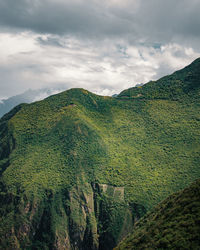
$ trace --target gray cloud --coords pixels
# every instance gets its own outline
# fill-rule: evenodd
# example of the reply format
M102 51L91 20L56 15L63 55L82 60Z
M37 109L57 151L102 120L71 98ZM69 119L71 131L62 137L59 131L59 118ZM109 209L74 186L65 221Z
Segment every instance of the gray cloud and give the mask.
M65 88L76 87L83 87L95 92L103 94L113 94L139 83L158 78L184 66L200 55L199 45L200 41L200 4L199 0L120 0L72 0L0 0L0 82L0 97L9 96L21 93L30 88L35 89L46 87L51 88L63 84Z
M30 88L34 89L55 87L61 84L67 89L73 87L83 87L96 93L108 95L118 93L122 90L142 82L144 83L150 80L158 78L166 74L172 73L175 70L185 66L199 55L190 48L186 48L180 45L175 44L150 46L142 45L131 45L127 42L119 39L116 43L111 40L100 41L92 41L80 40L53 35L37 35L29 33L14 35L0 35L0 41L4 41L3 45L5 54L0 53L0 74L1 76L0 89L1 96L9 96L21 93Z
M37 37L36 41L43 46L54 46L64 48L66 45L62 43L62 41L56 37L53 37L49 36L44 39L43 37Z
M199 28L200 26L200 2L197 0L167 0L150 0L146 1L142 0L135 0L125 1L126 4L122 4L122 1L108 1L87 0L87 2L80 0L69 1L67 0L40 0L36 1L24 0L1 0L0 5L0 24L5 27L29 30L41 33L64 35L73 35L88 38L95 38L118 37L123 36L133 42L140 40L152 42L169 42L172 38L174 43L185 36L185 42L192 43L200 34ZM110 4L105 3L110 2Z
M2 26L21 29L31 30L36 32L56 34L70 34L85 36L93 36L95 37L103 34L107 35L111 34L114 35L119 33L127 32L128 27L124 30L125 25L127 25L127 20L118 18L103 6L94 1L88 0L86 4L85 1L54 1L48 0L34 1L20 0L16 2L15 0L8 0L0 2L0 22Z

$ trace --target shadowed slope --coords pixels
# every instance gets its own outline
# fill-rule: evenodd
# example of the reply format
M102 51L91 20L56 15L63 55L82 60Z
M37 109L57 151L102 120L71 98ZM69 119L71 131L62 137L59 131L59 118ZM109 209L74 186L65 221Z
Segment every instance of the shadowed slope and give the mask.
M200 234L200 179L194 183L188 188L178 193L172 195L164 201L155 207L152 212L148 214L138 222L135 225L133 234L129 235L125 240L120 243L116 250L131 249L199 249L200 243L199 232Z

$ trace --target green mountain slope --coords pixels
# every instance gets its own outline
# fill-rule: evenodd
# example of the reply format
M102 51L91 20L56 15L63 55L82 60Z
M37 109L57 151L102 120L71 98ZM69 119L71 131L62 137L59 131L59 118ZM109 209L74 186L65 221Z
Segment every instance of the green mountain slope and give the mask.
M199 162L200 140L200 100L197 94L174 100L161 98L115 98L99 96L82 89L71 89L60 94L52 96L42 101L18 106L0 120L0 212L0 244L3 248L26 249L111 249L132 229L134 221L170 194L183 188L200 176ZM196 71L196 63L190 66L190 73L200 80L200 63ZM186 74L184 69L181 74Z
M200 230L200 179L189 187L182 191L174 194L158 205L156 207L152 212L144 216L140 221L136 223L133 234L129 235L125 240L120 243L116 250L129 249L193 249L195 250L200 248L200 240L199 236Z
M142 86L130 88L130 89L122 91L117 97L124 98L157 99L177 100L188 99L186 98L198 99L200 95L200 80L199 76L200 66L200 57L193 62L193 63L181 70L177 71L173 74L169 76L165 76L157 81L152 81Z

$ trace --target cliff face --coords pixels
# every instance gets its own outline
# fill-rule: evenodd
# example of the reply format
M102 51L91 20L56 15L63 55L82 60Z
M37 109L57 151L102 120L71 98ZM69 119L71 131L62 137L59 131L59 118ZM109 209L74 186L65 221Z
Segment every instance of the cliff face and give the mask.
M84 249L112 249L132 228L135 221L145 213L145 208L137 204L127 204L124 200L124 187L114 187L103 184L86 183L80 187L81 184L74 187L69 191L64 189L62 193L56 194L47 191L42 201L36 201L33 196L32 200L24 195L20 200L18 196L9 195L4 189L5 194L1 194L1 208L6 209L9 215L11 224L1 229L1 246L5 249L29 249L27 248L36 249Z
M0 246L5 249L111 249L131 230L133 223L147 211L170 194L183 188L200 176L199 157L200 102L198 86L194 83L200 74L198 62L174 76L185 75L181 79L182 85L176 85L176 96L181 92L179 98L172 99L167 97L163 99L163 95L158 98L159 90L153 98L154 88L151 96L143 98L136 97L139 93L132 93L128 99L119 97L114 98L95 95L83 89L73 89L50 97L42 101L17 107L0 119ZM167 93L169 93L170 78L167 78ZM159 83L163 94L165 89L165 84ZM184 94L188 98L183 98L181 86L184 86ZM194 99L192 93L197 90ZM191 90L187 96L186 89Z

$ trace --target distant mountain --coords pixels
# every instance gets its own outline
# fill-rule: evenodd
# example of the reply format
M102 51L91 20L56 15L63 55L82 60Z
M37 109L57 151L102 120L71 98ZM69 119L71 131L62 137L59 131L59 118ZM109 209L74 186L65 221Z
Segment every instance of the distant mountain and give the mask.
M63 88L57 89L51 89L43 88L45 89L32 90L30 89L23 93L15 96L9 97L11 98L1 100L0 105L0 117L1 117L8 112L17 105L23 103L30 103L36 101L41 100L53 94L63 91Z
M188 67L154 83L148 83L142 87L126 90L119 96L115 98L96 95L84 89L71 89L34 103L19 105L3 116L0 121L0 249L38 249L109 250L116 246L133 228L134 223L161 201L171 194L184 188L200 176L200 133L200 110L199 85L200 74L199 59Z
M200 239L199 235L200 231L200 180L198 180L189 187L184 190L179 192L172 195L164 201L157 205L153 211L145 216L135 224L133 231L127 238L123 240L115 250L132 249L132 250L147 249L189 249L194 250L199 249L200 245Z

